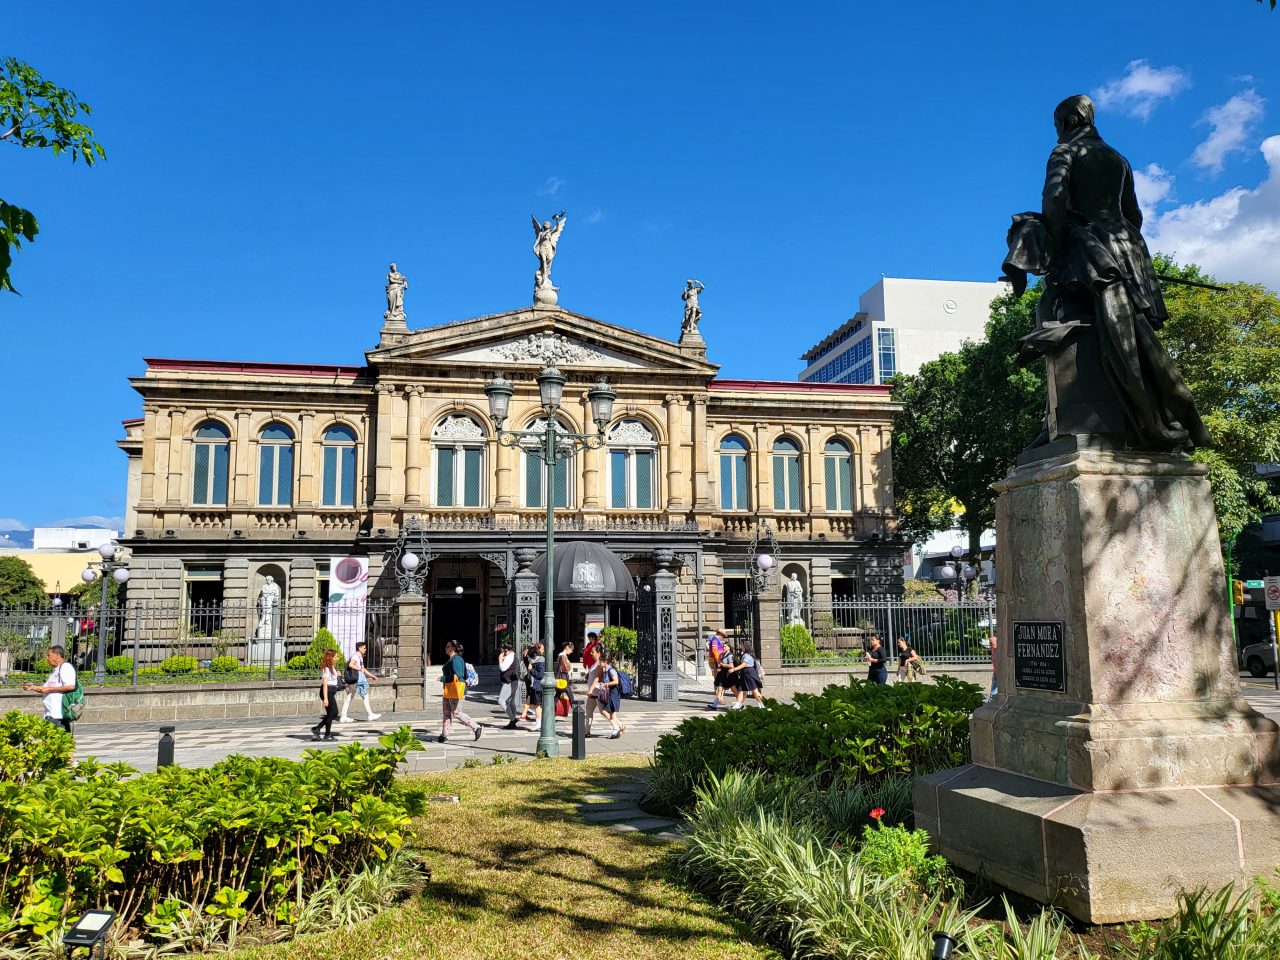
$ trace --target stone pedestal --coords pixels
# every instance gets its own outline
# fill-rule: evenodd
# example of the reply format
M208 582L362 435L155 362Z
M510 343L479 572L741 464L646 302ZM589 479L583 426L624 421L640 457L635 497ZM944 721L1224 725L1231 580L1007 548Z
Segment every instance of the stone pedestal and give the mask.
M401 594L396 600L398 624L397 643L397 658L396 709L409 711L425 709L427 698L427 625L426 598L420 594Z
M653 553L660 569L652 576L657 632L657 670L655 688L655 701L660 702L676 702L679 698L679 677L676 647L676 626L677 622L676 599L677 576L669 570L674 554L669 550L660 550Z
M1240 699L1217 529L1204 468L1182 457L1079 450L1017 467L998 487L999 696L971 719L973 765L920 779L914 792L918 824L932 834L941 852L958 865L1041 901L1058 903L1086 922L1111 922L1168 916L1178 889L1246 881L1280 862L1280 793L1276 727Z

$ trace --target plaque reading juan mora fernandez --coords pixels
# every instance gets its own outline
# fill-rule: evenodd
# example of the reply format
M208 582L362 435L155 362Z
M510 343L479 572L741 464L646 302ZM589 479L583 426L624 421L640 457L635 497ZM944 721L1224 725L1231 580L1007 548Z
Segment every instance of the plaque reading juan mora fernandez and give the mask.
M1065 692L1065 671L1064 626L1063 621L1027 621L1013 623L1013 649L1015 685L1020 688L1024 688Z

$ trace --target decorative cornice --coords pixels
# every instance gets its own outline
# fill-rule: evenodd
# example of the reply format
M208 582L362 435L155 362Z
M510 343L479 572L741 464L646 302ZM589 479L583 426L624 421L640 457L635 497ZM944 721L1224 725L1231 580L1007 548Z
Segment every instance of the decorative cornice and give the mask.
M432 440L479 440L484 439L485 435L484 431L471 417L463 415L455 415L447 417L438 423L432 431Z

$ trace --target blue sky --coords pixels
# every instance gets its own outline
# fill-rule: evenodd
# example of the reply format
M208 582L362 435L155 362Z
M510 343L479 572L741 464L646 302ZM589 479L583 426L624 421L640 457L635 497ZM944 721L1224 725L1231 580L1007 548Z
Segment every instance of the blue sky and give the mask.
M20 297L0 296L6 356L0 371L12 455L0 477L0 527L123 514L125 459L115 446L121 420L141 412L128 380L149 356L358 363L380 327L386 262L396 260L411 283L405 306L414 327L526 305L534 269L529 214L570 213L554 271L564 307L661 336L678 335L683 279L700 277L709 355L728 377L794 378L802 351L855 311L857 295L884 275L987 280L997 276L1009 214L1037 207L1055 102L1076 91L1099 95L1101 130L1140 170L1154 248L1182 251L1224 277L1280 284L1280 137L1280 16L1249 0L1043 3L490 3L371 4L255 1L196 5L127 2L26 4L6 15L5 48L88 101L109 160L92 169L0 144L0 195L37 211L43 232L13 264ZM1070 8L1078 29L1036 20ZM1056 31L1076 36L1070 46L1054 45Z

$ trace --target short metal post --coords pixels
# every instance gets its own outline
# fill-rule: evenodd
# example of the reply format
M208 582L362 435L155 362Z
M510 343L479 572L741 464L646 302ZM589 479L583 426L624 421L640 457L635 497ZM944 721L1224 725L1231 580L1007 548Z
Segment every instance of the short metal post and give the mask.
M572 760L586 760L586 731L584 709L582 704L576 702L572 711Z
M175 745L173 734L177 728L173 726L163 726L159 728L161 736L158 747L157 768L175 765L174 753Z

